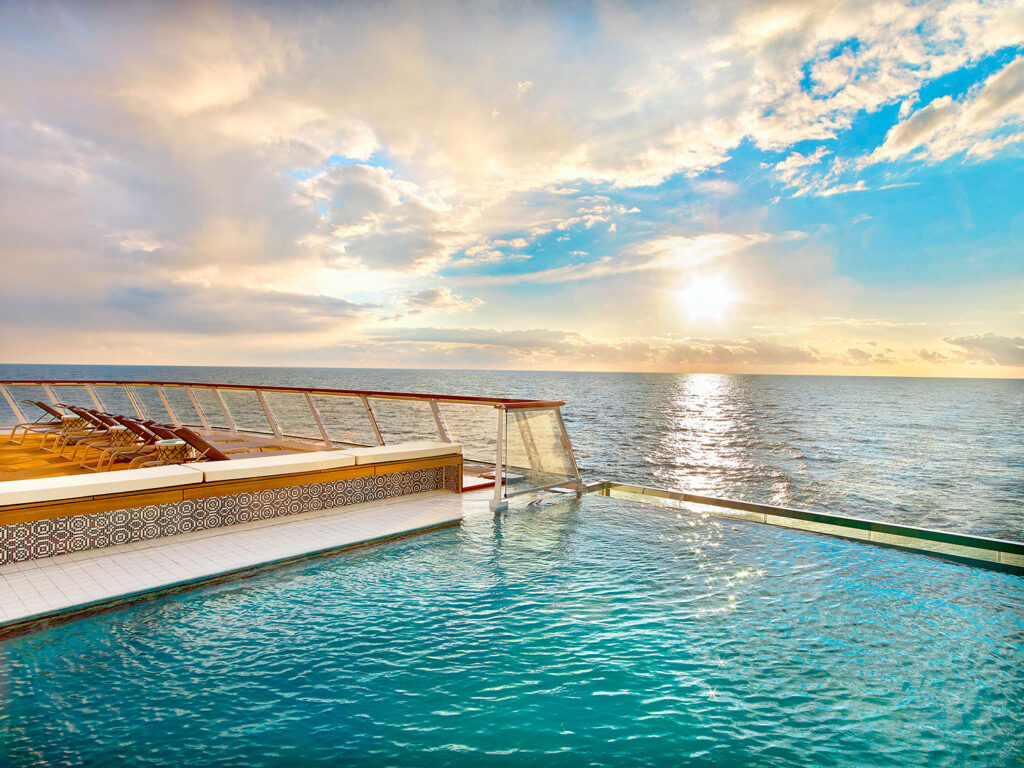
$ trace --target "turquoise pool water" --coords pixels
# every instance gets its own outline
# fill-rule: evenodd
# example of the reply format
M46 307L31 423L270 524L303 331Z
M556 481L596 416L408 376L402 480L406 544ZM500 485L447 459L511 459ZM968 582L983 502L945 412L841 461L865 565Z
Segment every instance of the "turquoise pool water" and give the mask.
M734 521L699 518L616 500L590 497L547 505L296 566L246 580L125 608L0 643L0 753L9 765L517 765L1010 766L1024 761L1024 579L863 545Z

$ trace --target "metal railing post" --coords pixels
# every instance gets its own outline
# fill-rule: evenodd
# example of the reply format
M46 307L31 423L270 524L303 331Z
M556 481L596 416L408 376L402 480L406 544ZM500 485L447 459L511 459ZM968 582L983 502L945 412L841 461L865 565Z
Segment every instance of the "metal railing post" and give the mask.
M125 384L123 388L137 415L141 420L145 420L150 417L144 411L142 406L136 398L129 385Z
M582 496L583 492L583 485L575 455L573 447L565 426L560 407L555 408L558 423L560 427L562 444L571 460L577 483L577 497Z
M174 426L178 427L182 426L182 422L171 405L164 392L162 387L158 386L154 386L164 406L171 418Z
M449 435L447 428L440 411L438 403L436 399L431 399L429 402L441 440L448 443L452 442Z
M266 417L270 427L277 440L281 440L283 436L281 429L273 415L272 411L268 404L262 391L257 388L256 393L259 402Z
M0 391L12 410L17 423L26 423L27 420L18 405L5 386L0 385Z
M365 394L360 396L372 426L378 441L378 445L384 445L385 443L373 411L370 405L368 397Z
M92 384L86 383L85 387L97 410L104 410L104 406L98 397L93 388Z
M202 425L205 430L211 429L209 422L200 404L191 387L184 387L198 415Z
M227 424L231 432L237 433L237 428L233 418L218 388L216 387L210 387L215 396Z
M41 386L43 390L53 405L57 405L59 401L52 390L50 385L46 383L42 383Z
M312 398L311 393L307 391L304 394L312 415L326 447L330 449L333 447L333 443L325 426L318 408Z
M498 414L497 439L494 494L489 506L492 512L497 513L508 509L508 502L502 498L502 489L505 477L503 469L504 457L504 441L503 436L505 425L506 410L501 406L495 406Z

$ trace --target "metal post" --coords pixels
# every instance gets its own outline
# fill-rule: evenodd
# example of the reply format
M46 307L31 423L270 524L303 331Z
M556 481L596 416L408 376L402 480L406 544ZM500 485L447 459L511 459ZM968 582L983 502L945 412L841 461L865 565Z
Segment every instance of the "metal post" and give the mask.
M560 407L555 409L558 423L561 431L562 444L566 451L571 461L574 473L576 477L577 485L576 491L579 498L583 493L583 483L579 471L571 441L568 435L561 413Z
M451 440L436 399L431 399L429 402L441 440L448 443L452 442Z
M54 393L49 384L43 383L41 386L47 396L50 400L52 405L58 405L58 400Z
M5 386L0 385L0 392L6 400L12 410L16 420L16 423L26 423L27 421L24 415L14 399L10 394Z
M211 428L208 420L200 404L191 387L185 387L186 391L199 417L203 427L206 431Z
M325 445L328 449L333 448L333 444L328 432L325 427L320 412L308 391L304 393L309 407Z
M93 388L92 384L85 384L85 387L97 410L104 410L104 406L98 397Z
M216 398L226 422L231 432L237 433L237 428L228 408L221 395L220 391L216 387L212 387L211 390Z
M378 445L384 445L385 442L379 428L373 411L369 403L368 397L365 394L360 396L378 441Z
M138 400L135 397L129 385L122 385L126 394L135 410L138 417L142 420L146 420L148 416L144 411L142 406Z
M162 387L157 386L155 388L164 406L171 418L174 426L178 427L182 426L182 422L172 407L164 392Z
M502 406L495 406L498 414L497 439L494 494L489 506L492 512L497 513L508 509L508 502L502 498L502 488L504 480L503 468L504 458L503 452L504 446L503 432L504 432L506 412Z
M269 425L277 440L281 440L283 436L282 432L266 400L262 390L256 390L256 395L266 417Z

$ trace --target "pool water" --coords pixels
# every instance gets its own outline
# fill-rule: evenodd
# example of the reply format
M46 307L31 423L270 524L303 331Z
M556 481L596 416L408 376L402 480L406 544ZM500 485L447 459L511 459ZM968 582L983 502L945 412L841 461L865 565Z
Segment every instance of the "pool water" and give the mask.
M453 528L308 562L240 582L143 603L0 643L0 764L21 765L510 765L1011 766L1024 761L1024 579L871 546L595 497L549 503L494 519L485 515Z

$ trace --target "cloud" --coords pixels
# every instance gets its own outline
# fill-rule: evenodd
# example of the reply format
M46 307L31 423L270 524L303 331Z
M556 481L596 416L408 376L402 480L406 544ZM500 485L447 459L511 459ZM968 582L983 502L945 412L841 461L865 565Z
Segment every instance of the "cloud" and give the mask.
M527 282L537 284L549 284L593 280L612 276L659 270L682 270L702 265L772 239L771 235L760 233L738 234L715 233L695 236L667 235L635 244L618 257L604 256L585 263L575 263L533 272L465 279L465 283L477 285L511 284ZM798 237L800 233L788 233L783 239Z
M11 327L73 328L77 331L104 332L210 334L216 336L232 336L242 334L283 334L318 331L344 327L373 318L374 305L354 303L340 298L238 287L226 288L152 280L114 283L96 294L81 294L72 290L61 294L59 299L40 303L37 298L15 294L2 297L6 306L5 325Z
M1024 366L1024 337L1011 337L998 335L989 332L978 335L953 337L945 338L945 342L955 347L957 355L962 359L987 365L1016 366Z
M823 158L832 152L825 147L818 147L813 153L806 155L795 152L774 166L774 170L781 180L788 186L795 186L803 183L807 175L805 169L818 164Z
M889 355L892 350L888 350L882 353L866 351L858 348L851 347L846 350L845 354L840 359L843 364L860 366L867 365L890 365L894 364L898 361ZM869 342L869 344L875 345L875 343Z
M395 303L411 315L429 312L458 313L472 310L484 304L484 300L479 298L465 299L461 296L454 293L446 287L424 289L420 291L407 293Z
M924 157L934 162L962 153L975 158L984 158L1005 147L1024 140L1024 57L1018 57L973 89L959 102L950 96L940 96L902 120L889 131L883 143L866 159L865 163L887 162L910 157Z
M916 352L919 358L928 363L941 364L949 361L950 357L941 353L925 349L921 349Z

